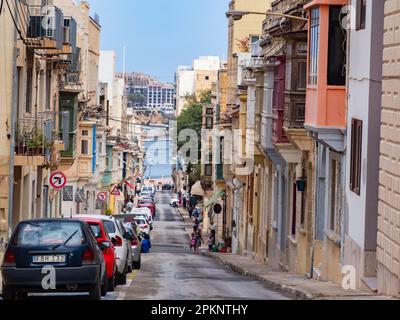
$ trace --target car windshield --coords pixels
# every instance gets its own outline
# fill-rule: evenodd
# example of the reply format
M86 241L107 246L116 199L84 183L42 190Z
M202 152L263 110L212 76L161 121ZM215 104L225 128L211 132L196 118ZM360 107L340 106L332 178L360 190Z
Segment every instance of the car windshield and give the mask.
M143 219L136 219L136 223L139 225L145 225L146 223L147 222Z
M43 246L52 246L62 244L69 240L65 245L72 247L81 245L87 242L81 224L76 222L52 221L41 221L39 222L31 223L27 222L20 224L18 231L14 239L13 244L16 246L24 247Z
M103 221L104 225L105 228L109 234L115 234L117 230L116 229L115 223L112 221L105 220Z

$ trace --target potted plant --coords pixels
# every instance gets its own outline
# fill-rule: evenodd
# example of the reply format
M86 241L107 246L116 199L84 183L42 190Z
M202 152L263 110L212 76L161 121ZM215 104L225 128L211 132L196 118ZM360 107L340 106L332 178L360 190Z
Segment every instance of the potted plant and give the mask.
M34 128L31 133L31 135L27 143L27 145L30 151L31 155L43 155L44 141L44 136L42 132L39 128Z
M26 127L18 126L16 131L16 135L15 139L16 143L15 146L15 150L16 154L21 155L25 155L27 151L27 144L26 146L27 137L29 136L28 129L27 131Z

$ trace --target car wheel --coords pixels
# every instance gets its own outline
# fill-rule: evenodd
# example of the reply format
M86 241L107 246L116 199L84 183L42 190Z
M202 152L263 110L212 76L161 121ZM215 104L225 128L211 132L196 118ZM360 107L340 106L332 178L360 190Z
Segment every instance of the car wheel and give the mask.
M121 274L118 274L118 284L121 285L125 285L127 282L127 274L125 273Z
M114 292L115 290L115 286L116 282L115 277L115 272L112 277L113 278L111 278L107 280L108 282L108 291L110 292Z
M141 254L139 257L139 261L135 262L134 261L133 267L134 265L134 269L139 270L141 267Z
M104 297L107 295L108 289L108 281L107 276L105 271L105 273L103 283L101 287L101 296Z
M2 294L4 300L9 301L16 300L17 296L16 290L12 287L4 285L4 282L2 285L2 292L3 290Z
M92 300L100 300L101 298L101 285L99 280L96 284L91 286L89 292L89 298Z

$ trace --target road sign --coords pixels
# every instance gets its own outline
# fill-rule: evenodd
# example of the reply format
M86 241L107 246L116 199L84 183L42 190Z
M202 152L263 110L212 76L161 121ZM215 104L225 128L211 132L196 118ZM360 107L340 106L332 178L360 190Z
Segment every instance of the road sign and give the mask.
M60 172L56 172L52 174L50 178L50 183L53 188L57 189L61 189L66 186L67 180L67 179L64 173Z
M134 190L136 189L136 187L132 185L132 184L127 181L125 181L125 185Z
M115 186L111 192L111 195L116 196L120 196L121 194L120 190L119 190L118 186Z
M104 202L107 198L107 192L100 192L97 197L98 200Z

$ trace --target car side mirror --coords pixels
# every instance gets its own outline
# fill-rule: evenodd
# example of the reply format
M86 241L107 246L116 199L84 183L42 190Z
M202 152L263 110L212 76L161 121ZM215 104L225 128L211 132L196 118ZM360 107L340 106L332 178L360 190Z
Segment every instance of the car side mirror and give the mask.
M100 244L100 249L103 250L110 249L111 247L111 243L108 241L102 241Z

